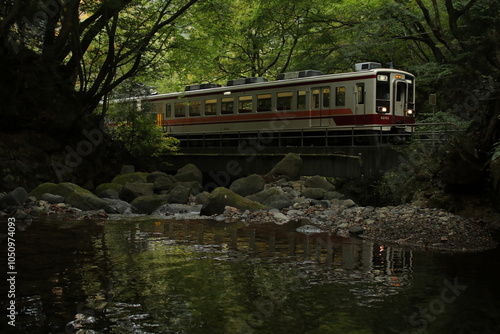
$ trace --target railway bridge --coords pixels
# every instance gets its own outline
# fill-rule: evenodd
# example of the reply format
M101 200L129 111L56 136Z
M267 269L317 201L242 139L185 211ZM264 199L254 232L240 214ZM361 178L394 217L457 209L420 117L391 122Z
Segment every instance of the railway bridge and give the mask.
M391 133L382 131L363 134L355 127L341 134L327 129L320 131L305 130L298 133L250 133L240 132L235 134L215 133L198 133L180 138L182 147L179 152L168 154L164 156L168 171L174 172L188 163L192 163L213 180L222 185L227 183L231 180L251 174L267 174L287 153L298 153L303 160L302 171L303 176L316 175L351 178L366 177L378 177L380 173L394 168L404 159L395 147L407 144L411 141L423 141L429 145L439 145L446 141L452 131L448 124L411 124L411 132L403 134Z

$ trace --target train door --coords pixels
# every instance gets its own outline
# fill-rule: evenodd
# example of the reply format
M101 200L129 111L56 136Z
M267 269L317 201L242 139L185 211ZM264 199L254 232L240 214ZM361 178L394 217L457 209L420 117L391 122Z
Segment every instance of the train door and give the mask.
M403 80L395 80L394 83L393 94L394 92L393 101L393 116L400 116L405 117L406 113L408 101L408 83Z
M355 89L355 114L356 116L365 115L365 84L363 83L357 83ZM356 121L355 121L357 125L359 123L364 124L359 117L355 117Z
M325 114L325 111L330 109L331 97L330 99L331 93L330 87L316 87L311 90L312 94L311 106L310 119L310 127L325 126L329 125L328 119Z

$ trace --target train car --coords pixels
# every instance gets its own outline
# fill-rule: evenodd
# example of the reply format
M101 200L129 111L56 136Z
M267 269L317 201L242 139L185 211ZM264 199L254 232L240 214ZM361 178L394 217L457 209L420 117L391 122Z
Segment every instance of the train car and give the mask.
M280 74L274 82L258 77L237 79L229 81L226 86L215 84L188 85L184 92L155 95L144 98L142 102L150 102L157 120L169 134L182 140L189 138L205 138L211 134L215 136L232 136L244 134L257 134L261 132L274 133L280 138L295 138L294 134L321 134L327 130L328 137L356 134L360 138L372 134L404 132L409 124L413 124L415 119L415 77L411 73L391 68L382 68L379 63L357 63L354 72L324 75L318 71L311 70L292 72Z

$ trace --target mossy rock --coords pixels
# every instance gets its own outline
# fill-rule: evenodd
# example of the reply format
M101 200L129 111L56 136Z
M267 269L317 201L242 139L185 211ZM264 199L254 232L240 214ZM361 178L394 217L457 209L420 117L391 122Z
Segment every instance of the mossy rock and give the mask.
M138 213L149 214L162 205L166 204L168 201L168 194L162 194L160 195L152 195L140 196L134 199L131 204L136 210Z
M282 209L290 206L294 203L291 201L280 187L273 187L268 189L267 189L253 195L247 196L247 200L248 199L258 202L266 206L278 209Z
M102 193L111 190L119 194L123 187L123 185L118 183L103 183L96 188L94 192L96 195L100 197Z
M302 166L302 160L299 154L293 153L288 153L283 159L276 164L268 174L268 176L285 176L292 180L297 179L300 175L301 170Z
M226 206L234 207L242 211L249 210L254 211L265 209L266 210L270 208L256 202L248 199L239 195L228 189L223 187L216 188L208 197L207 201L202 208L201 213L203 215L207 215L220 214L224 212Z
M108 203L99 198L91 192L75 184L66 182L58 184L50 183L43 184L34 189L30 194L38 199L45 193L47 193L61 196L64 198L64 202L76 208L86 211L103 209L110 213L114 213L114 210L110 207Z
M46 193L57 195L59 195L55 192L57 191L58 185L54 183L48 182L39 185L30 192L30 196L34 196L37 200L41 200L41 196Z
M117 184L125 185L125 183L138 183L136 182L143 183L147 183L147 177L150 173L139 172L135 172L137 173L129 174L121 174L116 176L111 182L112 183L119 183Z

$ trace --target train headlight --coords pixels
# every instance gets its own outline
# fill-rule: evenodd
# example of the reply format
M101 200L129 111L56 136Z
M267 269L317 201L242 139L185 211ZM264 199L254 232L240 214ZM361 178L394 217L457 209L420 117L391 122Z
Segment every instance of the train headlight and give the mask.
M414 110L410 109L407 110L407 115L411 116L414 115Z
M386 113L388 112L388 108L384 106L378 106L377 108L377 112L382 113Z

